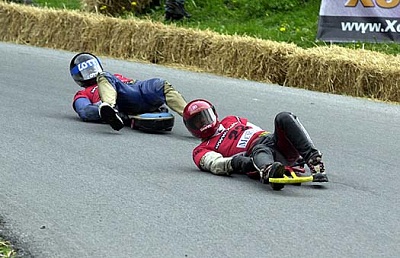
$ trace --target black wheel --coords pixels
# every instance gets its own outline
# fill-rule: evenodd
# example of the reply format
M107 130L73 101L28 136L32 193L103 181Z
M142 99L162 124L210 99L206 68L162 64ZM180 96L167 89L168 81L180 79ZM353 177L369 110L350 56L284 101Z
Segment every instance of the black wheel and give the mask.
M272 167L272 171L274 171L274 172L272 176L274 178L284 178L285 169L283 165L279 163L279 166L278 164L275 170L274 167ZM278 191L284 188L285 184L279 183L271 183L270 181L270 184L273 190ZM272 165L274 166L275 164Z
M270 187L271 186L273 190L278 191L284 188L285 184L277 183L270 183Z

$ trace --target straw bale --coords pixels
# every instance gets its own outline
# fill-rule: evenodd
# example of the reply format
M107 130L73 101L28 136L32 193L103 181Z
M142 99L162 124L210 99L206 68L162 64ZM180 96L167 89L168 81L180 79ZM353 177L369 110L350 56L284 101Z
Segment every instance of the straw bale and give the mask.
M132 60L139 60L162 64L180 65L223 75L260 81L333 93L375 98L400 102L400 57L391 56L369 51L353 50L334 46L330 47L318 47L305 50L295 45L245 37L222 35L215 32L181 28L165 24L132 18L124 20L97 14L83 12L42 8L0 2L0 40L71 51L86 51L101 55Z
M364 64L356 86L361 89L363 94L360 96L367 97L387 101L400 102L400 59L389 55L378 54L372 57L373 61L371 64Z
M317 47L293 53L288 62L287 77L285 85L304 88L324 92L374 98L393 101L400 101L398 93L400 81L400 70L398 66L398 58L388 55L365 50L355 50L334 46L328 47Z
M230 36L216 36L212 45L209 65L214 67L220 73L235 77L274 83L282 84L286 77L286 67L289 55L299 50L299 48L293 44L289 44L263 40L248 37Z
M7 33L1 33L0 39L4 41L10 41L38 46L63 49L74 51L84 49L88 49L100 41L92 32L102 29L97 26L98 22L95 15L92 19L88 19L76 12L70 12L66 10L41 9L36 7L13 5L7 5L6 9L2 3L0 3L0 21L8 26L1 27L8 29ZM4 11L8 15L2 15Z
M287 56L299 48L292 44L288 44L266 41L243 37L222 35L209 31L201 31L190 29L179 28L157 24L143 23L138 29L140 31L139 35L145 39L146 44L140 47L146 51L139 57L155 63L175 63L203 68L203 70L225 75L242 78L278 83L283 83L285 77Z
M124 20L98 15L87 15L83 13L63 10L43 9L27 7L22 9L14 10L4 17L16 21L15 27L15 36L17 41L36 45L64 49L74 51L79 49L120 58L143 60L163 64L178 64L197 67L206 71L236 77L276 83L280 84L285 80L286 64L287 55L298 49L295 45L258 40L248 37L244 37L221 35L215 32L181 28L143 20L133 19ZM23 21L24 33L20 33L19 29L21 25L18 21ZM20 16L12 17L16 13Z
M203 66L207 61L207 59L210 54L210 45L212 45L214 34L207 32L198 31L187 29L166 26L157 26L157 29L147 30L149 39L148 43L146 47L149 54L149 61L156 63L178 63L190 66Z

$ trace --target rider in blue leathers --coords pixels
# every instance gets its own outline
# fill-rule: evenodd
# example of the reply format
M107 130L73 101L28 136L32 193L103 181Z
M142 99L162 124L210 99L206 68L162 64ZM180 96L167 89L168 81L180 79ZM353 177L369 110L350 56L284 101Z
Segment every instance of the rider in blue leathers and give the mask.
M73 102L73 107L79 116L84 121L102 121L108 123L115 130L121 130L124 126L124 116L158 111L166 105L181 116L186 105L186 101L180 93L174 89L170 83L163 79L158 78L154 78L146 80L134 80L123 76L119 74L113 74L104 71L100 61L97 57L92 54L83 52L76 55L72 58L70 65L70 72L72 77L77 84L84 88L75 94Z

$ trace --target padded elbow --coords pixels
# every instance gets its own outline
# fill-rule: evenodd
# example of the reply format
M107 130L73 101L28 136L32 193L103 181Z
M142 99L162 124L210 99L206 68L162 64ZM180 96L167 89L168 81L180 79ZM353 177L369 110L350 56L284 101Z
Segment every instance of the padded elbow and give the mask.
M220 154L215 152L209 152L206 154L201 158L200 165L203 170L209 171L214 174L217 175L230 175L230 174L233 170L231 163L232 158L231 157L225 158Z

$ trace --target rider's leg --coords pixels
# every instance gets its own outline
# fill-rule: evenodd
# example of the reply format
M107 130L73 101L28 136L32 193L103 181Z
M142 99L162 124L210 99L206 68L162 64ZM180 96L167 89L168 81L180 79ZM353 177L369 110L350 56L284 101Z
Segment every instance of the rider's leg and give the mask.
M298 159L299 155L304 159L310 168L312 173L316 173L316 166L320 172L324 173L324 166L322 160L322 154L317 150L308 133L297 117L293 114L289 112L281 112L276 116L275 121L275 129L274 136L277 150L284 154L286 159L290 161L294 161ZM327 181L326 175L324 175L324 179L319 179L314 181Z
M250 157L251 157L254 166L260 174L260 181L263 183L268 183L268 178L273 178L277 177L278 178L283 177L285 170L284 166L279 162L275 162L275 154L273 148L268 146L273 144L273 140L271 136L267 135L257 144L252 148Z
M183 111L187 103L184 98L169 82L165 81L164 86L164 92L166 105L176 112L182 117Z
M108 104L112 107L114 108L116 104L117 95L117 91L114 85L112 85L105 75L101 74L97 76L97 79L98 89L101 101Z
M116 102L117 96L117 92L113 85L107 80L106 76L100 74L97 78L98 87L100 98L102 102L99 108L99 113L103 121L109 124L115 130L121 130L124 126L124 122L118 114L118 110L115 109Z

